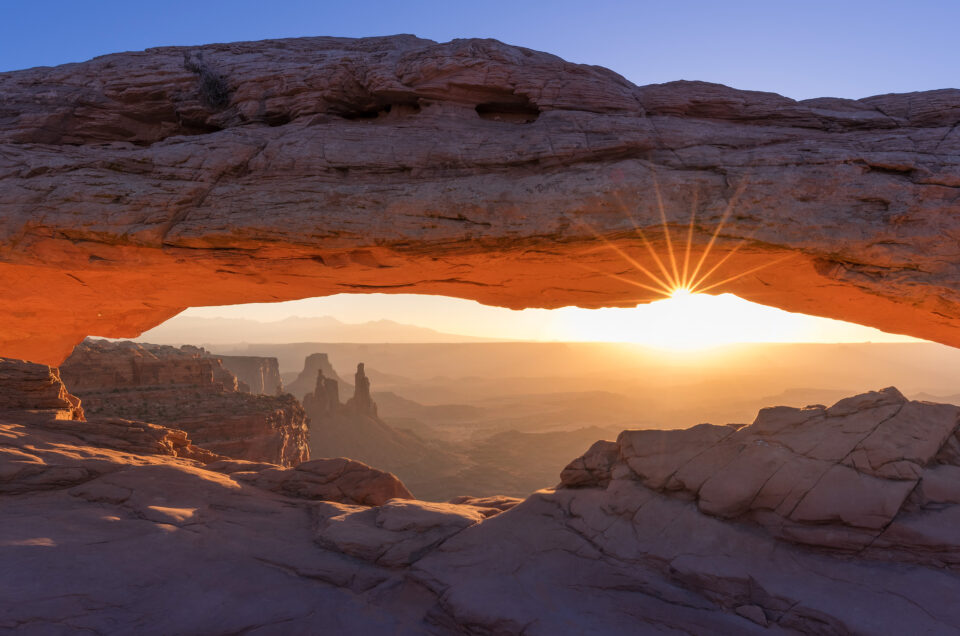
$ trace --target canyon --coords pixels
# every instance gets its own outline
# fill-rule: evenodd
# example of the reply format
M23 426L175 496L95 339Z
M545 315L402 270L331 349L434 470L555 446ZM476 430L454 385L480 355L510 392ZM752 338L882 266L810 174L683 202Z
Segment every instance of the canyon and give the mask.
M241 391L237 379L218 358L196 347L186 346L178 349L170 346L96 340L86 340L77 347L60 368L60 373L72 392L80 398L87 414L141 420L184 429L199 446L229 457L292 466L309 459L308 424L300 403L290 394L262 395ZM276 362L264 359L255 368L276 368Z
M835 318L960 346L956 209L960 196L960 91L953 89L855 99L798 100L693 81L636 87L614 72L491 40L458 40L441 44L407 35L363 39L309 38L157 49L103 56L88 62L0 74L0 186L5 206L0 222L0 297L12 301L0 304L0 355L58 365L85 336L132 337L191 306L287 300L344 292L440 293L507 307L626 306L659 298L686 281L669 261L688 241L702 287L792 311Z
M397 475L418 495L425 499L447 498L465 493L451 491L450 480L455 478L465 466L472 464L459 448L420 437L410 431L390 426L380 418L370 392L370 380L366 377L363 363L359 363L354 379L354 394L341 404L338 379L326 377L323 368L316 368L314 390L303 397L303 408L310 420L310 448L314 456L342 456L354 458ZM327 361L326 355L307 357L304 373L314 368L317 360Z
M289 387L299 395L252 395L250 388L225 367L239 359L254 377L273 377L280 384L277 358L258 356L225 356L191 345L176 347L139 342L88 339L76 347L59 372L88 415L148 422L185 431L196 445L221 455L242 460L294 466L308 459L348 457L397 475L419 499L442 502L469 491L473 495L523 497L556 481L556 475L566 462L599 437L617 434L613 427L578 426L570 430L524 430L522 416L531 407L521 404L489 415L494 421L515 422L515 429L485 430L480 423L457 425L455 417L464 407L425 407L394 393L378 393L376 398L386 400L386 410L380 412L362 362L352 384L342 381L324 353L307 354L301 371ZM432 424L404 420L390 415L411 411L430 414ZM557 396L544 396L550 418L562 407ZM465 438L445 433L465 426L474 432ZM313 391L300 393L306 378L313 376ZM354 394L341 404L340 389ZM593 420L605 418L607 413L598 411Z
M955 598L960 584L953 570L959 553L957 472L960 468L960 407L907 400L893 387L807 408L770 408L748 426L703 425L689 429L624 431L616 441L599 441L563 470L556 488L542 490L525 499L460 497L447 503L416 501L395 477L350 460L311 460L293 468L217 457L190 444L184 433L151 424L110 425L83 419L54 371L41 365L5 360L0 363L0 394L21 396L0 414L0 493L5 507L0 542L5 564L0 579L9 601L0 608L0 627L44 633L59 630L156 634L189 631L284 633L333 629L341 633L738 633L946 633L960 625Z
M310 448L313 457L346 456L388 471L401 479L418 499L442 502L467 492L473 495L522 497L555 483L558 472L570 458L599 437L617 433L613 428L579 425L571 429L537 431L522 428L524 411L531 407L522 401L492 416L506 430L492 431L475 422L457 423L458 415L472 411L465 405L424 406L393 393L372 393L373 385L362 362L358 366L353 385L344 383L331 365L327 354L310 354L297 381L314 374L315 388L303 396L302 403L310 422ZM432 424L392 416L404 410L430 414ZM553 417L563 406L552 394L543 400L548 403L547 417ZM353 396L341 404L340 387L352 389ZM452 432L463 428L469 430L471 435L461 436ZM598 410L594 418L603 418L607 414ZM380 400L385 401L385 409L377 407ZM460 384L469 386L470 380L462 380Z

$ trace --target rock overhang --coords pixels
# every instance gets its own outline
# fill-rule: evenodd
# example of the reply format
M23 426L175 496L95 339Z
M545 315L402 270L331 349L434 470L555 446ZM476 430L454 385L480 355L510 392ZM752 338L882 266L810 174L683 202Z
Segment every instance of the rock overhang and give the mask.
M662 278L657 262L691 241L690 260L710 274L711 293L730 292L762 304L854 322L950 344L960 344L960 130L960 90L804 102L695 81L637 87L613 72L490 40L459 40L442 44L407 36L362 39L312 38L160 49L104 56L85 63L0 74L5 105L0 128L0 355L57 364L84 335L132 337L190 306L276 301L347 292L439 293L507 307L624 306L657 299L648 271Z

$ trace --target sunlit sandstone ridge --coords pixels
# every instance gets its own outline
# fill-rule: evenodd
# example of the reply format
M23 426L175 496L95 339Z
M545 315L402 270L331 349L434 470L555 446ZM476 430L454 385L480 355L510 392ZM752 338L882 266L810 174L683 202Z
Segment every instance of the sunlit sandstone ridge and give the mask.
M106 56L84 63L0 74L0 355L58 364L84 335L131 337L190 306L294 299L343 292L389 291L446 294L509 307L615 306L652 300L696 272L706 290L732 293L760 303L960 345L960 129L960 91L954 89L851 100L827 98L798 102L776 95L689 81L637 87L611 71L488 40L458 40L443 45L409 36L363 39L315 38L160 49Z

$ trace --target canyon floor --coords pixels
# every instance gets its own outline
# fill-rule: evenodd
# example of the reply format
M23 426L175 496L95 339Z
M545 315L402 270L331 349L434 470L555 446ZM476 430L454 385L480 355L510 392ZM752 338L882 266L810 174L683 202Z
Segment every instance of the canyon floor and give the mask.
M524 499L463 497L444 504L416 500L396 477L349 459L319 459L288 467L218 457L191 444L184 432L159 425L111 418L86 420L52 368L5 361L0 370L0 496L3 506L0 629L27 633L382 634L701 634L710 633L941 634L959 631L960 477L959 407L908 400L892 388L846 398L831 406L764 408L750 426L701 425L690 429L625 431L614 441L599 441L558 475L558 485Z

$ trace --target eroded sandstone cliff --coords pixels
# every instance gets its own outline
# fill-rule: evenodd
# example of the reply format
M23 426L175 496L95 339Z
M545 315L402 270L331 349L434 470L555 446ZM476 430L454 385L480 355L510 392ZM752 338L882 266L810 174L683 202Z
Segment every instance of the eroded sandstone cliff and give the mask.
M960 91L954 89L856 99L801 100L699 82L637 86L608 70L489 40L457 40L443 44L408 36L364 39L312 38L168 48L104 56L84 63L0 74L0 191L4 204L0 236L0 354L58 364L86 334L131 337L190 306L285 300L343 292L417 292L456 296L514 308L629 305L657 298L684 278L668 257L691 237L690 261L707 288L793 311L838 318L960 346L960 260L955 240L960 189Z
M84 412L79 399L68 392L62 381L58 370L44 365L24 361L0 358L0 412L15 411L21 417L27 413L35 414L40 417L61 420L84 420Z
M752 425L742 428L704 424L690 429L670 431L624 431L616 442L600 441L563 471L560 484L567 488L615 488L612 484L635 480L654 492L691 502L702 512L714 517L752 522L779 539L816 547L856 553L862 556L932 563L940 567L960 565L958 546L943 542L943 532L960 518L960 407L907 400L895 387L840 400L832 406L778 407L762 410Z
M0 493L12 494L62 488L82 483L130 464L141 465L166 461L155 456L182 458L206 464L223 458L192 444L185 431L145 422L112 417L85 417L79 399L67 391L56 369L23 361L0 358L0 473ZM91 454L88 447L105 449Z
M229 371L237 377L238 382L243 384L238 388L254 394L267 395L274 395L285 392L280 376L278 359L270 357L246 356L228 356L213 354L223 365Z
M219 359L195 347L177 348L163 345L87 340L79 345L60 368L67 387L81 398L88 414L141 420L186 430L195 443L216 453L238 459L261 461L290 466L309 459L308 426L303 409L294 397L288 394L265 396L239 391L236 377L223 366Z
M318 374L322 374L324 378L334 381L340 389L346 390L348 388L333 368L326 353L312 353L305 358L303 369L286 389L303 402L307 394L314 391L318 381Z

